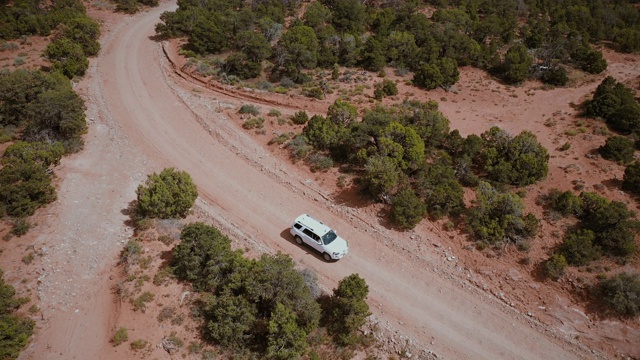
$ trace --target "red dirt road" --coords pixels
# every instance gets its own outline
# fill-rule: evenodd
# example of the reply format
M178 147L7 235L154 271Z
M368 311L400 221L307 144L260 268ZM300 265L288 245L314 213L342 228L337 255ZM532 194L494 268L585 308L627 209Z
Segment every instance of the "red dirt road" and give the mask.
M93 118L85 152L63 161L64 180L61 185L59 202L51 208L61 217L45 225L52 229L41 239L59 238L62 245L48 249L50 261L39 292L47 305L43 310L44 324L22 359L123 359L108 343L118 310L111 303L107 280L123 241L131 232L124 224L126 218L121 212L135 196L134 189L149 173L170 166L189 172L200 190L198 205L233 235L235 245L250 242L259 251L288 253L301 265L317 272L321 284L330 291L342 277L358 272L370 287L369 304L380 325L411 338L414 345L423 351L413 356L428 358L427 350L447 359L560 359L589 358L589 351L475 287L466 279L471 273L442 257L437 233L399 233L381 226L376 215L366 210L335 204L324 188L285 159L278 159L254 141L243 129L214 110L219 100L234 106L240 105L172 75L163 56L160 44L149 39L161 12L176 8L174 2L131 17L103 38L103 49L82 86L87 98L89 117ZM288 230L291 220L304 211L335 227L350 243L350 253L341 261L330 264L292 242ZM420 252L408 251L401 244L408 242L422 242Z

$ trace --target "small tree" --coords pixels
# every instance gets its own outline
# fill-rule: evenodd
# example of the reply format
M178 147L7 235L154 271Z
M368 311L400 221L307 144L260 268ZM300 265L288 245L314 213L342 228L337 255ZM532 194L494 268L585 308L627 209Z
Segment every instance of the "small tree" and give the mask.
M53 64L53 68L59 71L70 79L77 75L82 77L88 67L89 63L83 50L82 45L68 38L63 37L55 40L48 45L44 54Z
M507 51L503 64L503 77L506 82L510 84L514 84L521 83L529 77L529 71L533 61L532 56L528 54L527 48L522 44L516 44Z
M596 236L591 230L578 230L577 231L567 234L560 248L560 252L565 258L569 264L579 266L586 265L590 262L599 258L600 256L600 247L594 244Z
M640 195L640 161L636 161L625 168L622 187L624 191L628 191L636 195Z
M620 136L612 136L607 139L605 145L601 146L598 150L602 157L606 159L622 163L628 163L633 161L634 151L634 141L626 137Z
M544 270L546 275L551 278L555 280L562 278L568 265L566 260L563 255L557 254L553 254L544 264Z
M140 185L137 189L138 212L141 216L166 219L167 218L185 217L194 204L198 194L196 186L193 183L189 174L183 171L177 171L173 168L166 168L158 174L154 173L148 177L145 183L146 186Z
M425 205L415 193L414 191L409 188L405 188L393 197L392 204L391 218L394 224L403 229L411 229L422 220L427 213L427 210Z
M602 280L599 285L599 289L601 293L604 303L608 306L615 312L621 315L634 317L640 314L640 279L637 274L631 274L621 273L611 278Z
M348 345L355 344L359 338L357 334L358 329L364 324L366 319L370 314L369 307L365 300L369 291L368 284L357 274L353 274L339 281L338 288L334 289L331 301L329 331L340 345Z
M308 345L306 340L307 334L303 329L299 327L296 321L296 314L280 303L277 303L275 308L271 314L271 318L268 325L268 334L267 338L268 342L267 355L267 359L285 360L298 358L304 352Z

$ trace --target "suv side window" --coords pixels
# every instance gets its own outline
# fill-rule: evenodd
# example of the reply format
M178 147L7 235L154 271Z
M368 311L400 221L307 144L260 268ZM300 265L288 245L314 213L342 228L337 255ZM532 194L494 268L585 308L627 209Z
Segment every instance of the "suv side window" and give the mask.
M316 235L308 229L305 228L303 231L304 234L315 240Z
M297 229L303 228L302 227L302 225L298 223L295 223L293 226Z

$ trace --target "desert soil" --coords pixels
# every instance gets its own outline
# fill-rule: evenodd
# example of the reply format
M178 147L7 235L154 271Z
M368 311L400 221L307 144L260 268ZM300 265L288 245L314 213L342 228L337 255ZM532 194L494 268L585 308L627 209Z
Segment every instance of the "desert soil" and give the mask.
M368 282L372 320L389 333L388 344L408 343L416 358L479 359L550 359L605 358L620 355L640 356L638 321L599 319L566 290L582 286L573 272L561 283L546 282L535 277L535 264L514 261L528 256L537 259L559 241L546 224L527 255L508 249L502 255L474 250L465 234L444 231L441 224L425 220L411 232L398 232L385 225L380 206L366 204L353 189L336 187L337 173L312 174L301 164L292 163L285 150L265 144L280 129L268 123L266 136L243 130L236 112L241 104L255 102L265 111L275 107L288 114L299 109L322 113L333 100L313 101L294 96L261 95L255 92L245 96L233 91L212 90L181 71L175 43L160 43L150 39L161 12L177 8L173 1L130 17L93 9L89 10L103 22L102 50L77 88L86 101L89 127L84 151L65 158L57 169L59 200L35 216L37 226L27 235L7 242L1 255L6 278L40 307L36 334L20 359L114 359L137 358L141 355L108 344L116 327L125 325L131 334L142 335L154 345L150 358L172 358L156 345L165 334L156 321L131 320L127 304L116 302L111 290L121 273L116 261L124 243L133 235L125 211L148 174L169 166L190 172L200 192L196 212L231 236L235 247L247 249L250 254L285 252L301 266L315 271L323 288L329 291L344 277L356 272ZM434 99L461 134L480 133L495 124L515 134L528 128L551 152L549 179L527 189L527 201L540 218L541 210L535 208L535 197L550 187L569 189L572 178L582 180L588 189L596 188L606 196L627 201L635 211L638 207L609 183L622 177L621 166L584 158L607 138L586 133L569 139L563 132L575 127L576 105L597 86L603 76L583 78L568 89L543 90L534 81L519 87L505 87L478 70L465 68L454 92L438 91L423 93L400 82L401 96L386 101L399 101L410 93L421 100ZM340 262L328 263L293 242L287 230L293 218L306 212L327 222L349 240L350 254ZM610 64L607 73L638 86L639 68L636 57L605 52ZM19 260L30 251L40 255L29 265ZM172 287L165 296L178 299L184 289ZM553 150L569 140L573 145L568 152ZM637 258L626 269L638 268Z

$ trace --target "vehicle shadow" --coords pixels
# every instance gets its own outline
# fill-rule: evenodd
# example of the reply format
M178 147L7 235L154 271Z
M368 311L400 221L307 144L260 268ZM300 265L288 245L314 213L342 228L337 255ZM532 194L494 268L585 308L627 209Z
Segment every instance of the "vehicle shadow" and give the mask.
M290 242L304 252L305 255L314 257L319 261L327 263L327 262L320 253L316 251L312 248L306 244L298 245L288 229L290 228L286 228L280 233L280 237L286 241ZM291 256L295 258L298 256ZM332 261L328 263L335 262L336 261Z

